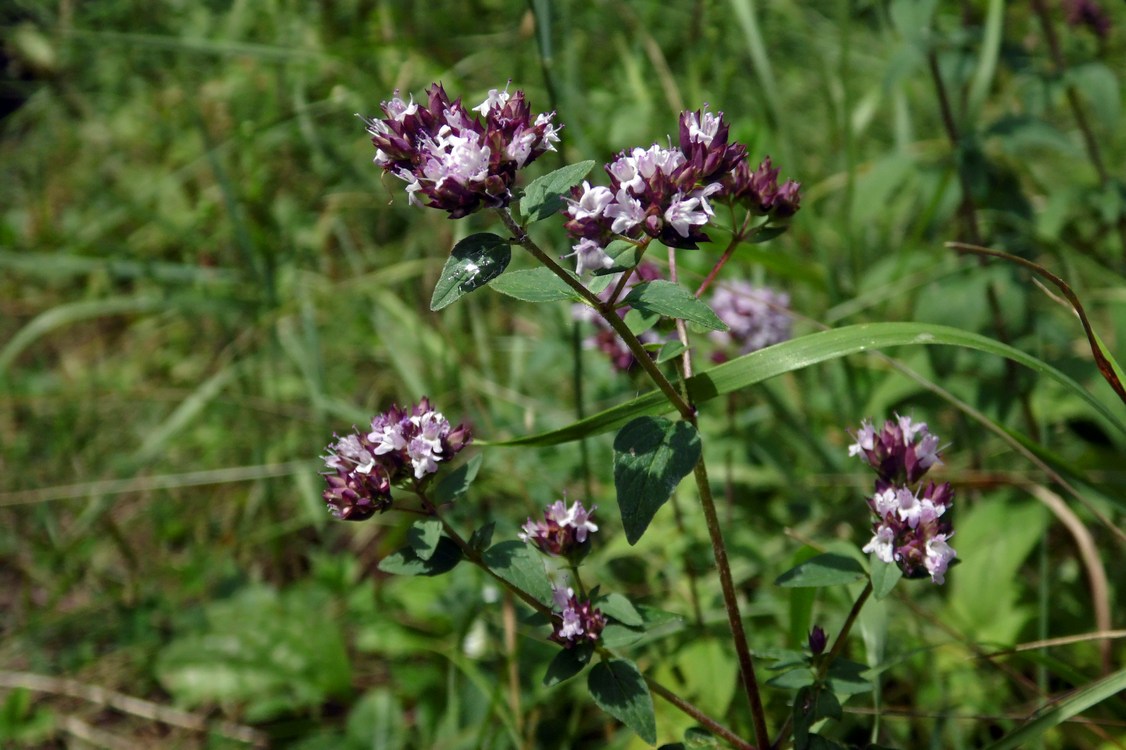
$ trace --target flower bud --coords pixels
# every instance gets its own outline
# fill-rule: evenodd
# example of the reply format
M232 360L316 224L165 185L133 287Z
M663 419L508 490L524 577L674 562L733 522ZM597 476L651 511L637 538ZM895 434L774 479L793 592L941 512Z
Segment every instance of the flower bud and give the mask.
M812 654L816 656L820 655L824 650L827 644L827 634L821 627L815 625L808 636L808 645Z

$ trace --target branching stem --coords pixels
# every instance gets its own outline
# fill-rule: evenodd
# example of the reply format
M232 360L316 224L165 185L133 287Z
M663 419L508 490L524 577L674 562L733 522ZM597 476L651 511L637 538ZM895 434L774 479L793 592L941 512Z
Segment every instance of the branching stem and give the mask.
M563 268L534 242L525 231L513 218L509 209L498 209L498 213L513 236L514 241L526 250L567 284L611 326L631 352L636 360L684 419L694 417L695 410L678 392L653 361L638 338L630 330L622 318L615 313L613 308L593 294L580 280Z
M714 555L725 607L740 668L741 680L749 701L757 746L763 748L770 746L765 714L739 606L721 527L702 455L693 470ZM610 325L629 349L637 361L683 418L695 428L698 424L695 409L675 388L653 361L637 338L609 304L603 302L573 275L564 269L535 243L515 220L508 209L497 210L516 243L523 247L567 284ZM746 221L732 241L731 252L742 239L747 226ZM719 263L713 272L718 273Z

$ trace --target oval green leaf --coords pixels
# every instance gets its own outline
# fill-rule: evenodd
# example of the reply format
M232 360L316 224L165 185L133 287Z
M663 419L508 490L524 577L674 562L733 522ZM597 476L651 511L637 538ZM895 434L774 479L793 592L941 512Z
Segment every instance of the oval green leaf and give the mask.
M595 606L605 615L627 626L640 627L644 625L644 619L631 602L623 595L616 593L610 593L596 602Z
M542 558L526 543L514 540L497 543L483 553L483 561L492 571L517 588L526 592L539 601L549 605L553 599L552 586L546 572Z
M603 710L626 725L652 746L656 741L655 717L651 694L640 672L632 662L622 659L613 659L601 662L593 667L588 678L588 687L595 703Z
M557 212L564 204L563 195L569 192L572 187L579 184L595 164L592 159L563 167L536 179L529 184L519 205L521 214L527 223L543 220Z
M378 565L378 569L387 573L399 575L415 575L436 576L453 569L460 561L462 557L461 551L453 541L446 537L441 537L428 559L422 559L411 546L407 546L384 558Z
M656 280L635 285L623 302L644 313L685 320L701 326L709 330L726 330L727 326L723 323L707 304L695 297L693 293L679 284L665 280Z
M434 290L430 304L431 310L436 311L448 306L461 297L481 287L501 275L511 260L511 251L509 241L493 233L477 233L467 237L456 244L442 271Z
M441 537L442 525L438 519L425 519L417 521L408 529L407 536L408 545L420 560L429 561L433 556Z
M614 442L614 477L621 517L627 540L632 545L638 541L661 506L665 504L682 478L692 471L700 457L701 443L695 428L687 422L651 417L640 417L627 424L619 433Z
M824 587L852 583L866 577L866 573L862 565L852 557L833 553L825 553L816 556L792 568L777 578L775 584L782 587Z
M882 562L874 553L870 557L870 573L873 589L873 594L877 600L881 600L888 596L903 575L899 567L893 563Z
M594 652L593 643L585 642L571 648L564 648L560 650L548 665L543 681L544 687L551 687L564 681L578 674L585 668Z
M579 295L551 270L545 267L513 271L504 274L495 279L489 284L492 289L508 296L527 302L549 302L580 299Z
M483 460L483 454L478 453L456 469L442 478L433 493L433 499L439 506L451 502L465 495L477 475Z

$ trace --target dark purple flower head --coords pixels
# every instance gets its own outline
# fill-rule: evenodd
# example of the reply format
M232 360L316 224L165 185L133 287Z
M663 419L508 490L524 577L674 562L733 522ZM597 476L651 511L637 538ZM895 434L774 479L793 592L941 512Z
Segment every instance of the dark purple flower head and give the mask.
M710 305L720 320L728 326L728 331L711 331L708 337L720 347L714 358L723 362L730 357L749 353L789 339L791 335L791 319L788 313L789 303L788 295L766 287L757 287L745 281L733 281L719 286L712 296Z
M606 624L605 616L588 601L579 602L572 589L555 588L553 596L557 613L553 621L553 632L549 639L567 648L571 648L584 642L593 642L597 640Z
M701 229L714 215L707 197L719 187L699 183L697 171L682 152L654 144L648 149L636 148L622 153L604 168L610 178L610 187L592 186L587 182L573 189L565 226L574 237L594 240L605 246L615 234L638 240L646 234L670 247L695 248L697 243L708 239Z
M508 206L517 171L554 147L559 140L558 129L552 122L555 113L533 116L521 90L511 95L506 91L491 90L486 101L469 111L458 98L452 103L441 84L434 84L428 89L426 106L394 96L390 101L381 103L385 119L365 119L372 142L377 150L374 161L386 171L405 181L410 203L443 209L453 218L463 217L483 207Z
M424 398L409 411L396 406L372 419L370 432L353 431L329 445L324 460L329 473L325 473L327 488L322 495L334 516L344 520L364 520L376 512L387 510L391 504L391 485L401 481L420 481L437 470L438 464L452 459L471 439L470 429L463 424L453 428L443 415L432 408L428 399Z
M342 520L364 520L379 512L387 510L391 504L390 483L385 468L373 465L367 473L337 467L336 473L325 473L327 487L323 494L323 498L333 516Z
M945 572L957 553L948 543L953 534L949 520L944 517L953 500L953 492L949 484L936 485L932 482L920 495L906 488L893 486L876 493L868 502L873 511L873 537L862 550L867 553L873 553L883 562L896 564L907 578L921 578L929 576L935 583L943 584Z
M589 511L578 500L568 507L562 499L545 508L543 521L527 520L519 536L523 541L530 542L547 554L566 557L579 550L589 540L589 534L596 532L599 527L589 520L598 506L592 506Z
M916 423L908 417L897 417L896 421L888 420L878 434L870 421L864 420L856 435L856 442L849 447L849 456L858 455L875 470L881 479L888 483L917 482L934 464L941 464L937 437L929 433L926 423Z
M953 489L949 483L937 484L933 482L911 489L934 464L939 463L937 436L929 434L925 423L916 423L905 417L887 421L879 433L866 419L856 435L857 440L849 449L850 455L858 455L876 471L875 492L867 500L872 516L872 538L862 550L889 564L896 564L907 578L929 577L936 583L943 584L945 572L957 553L947 542L954 535L946 513L953 503Z
M686 111L680 115L679 140L681 151L695 171L695 176L700 182L708 183L717 181L736 168L739 163L745 162L747 150L743 144L728 142L729 126L723 119L723 114L714 115L705 108L696 112Z
M1063 4L1066 14L1066 21L1071 27L1085 26L1101 39L1105 39L1109 36L1111 28L1111 21L1105 10L1094 0L1063 0Z
M624 150L605 166L610 186L592 186L588 181L572 189L565 226L577 243L573 246L583 268L592 266L593 247L604 248L617 236L639 241L657 240L668 247L691 249L710 239L704 230L714 217L713 201L747 205L754 212L774 218L789 217L799 209L799 185L791 181L779 188L776 171L767 159L756 172L749 171L746 146L729 140L729 127L721 113L714 114L705 109L681 113L677 148L654 146Z
M751 171L746 160L739 163L724 180L724 187L722 197L744 206L753 213L774 218L787 218L794 215L800 207L800 183L790 180L779 187L778 182L779 169L773 166L770 157L766 157L755 171Z

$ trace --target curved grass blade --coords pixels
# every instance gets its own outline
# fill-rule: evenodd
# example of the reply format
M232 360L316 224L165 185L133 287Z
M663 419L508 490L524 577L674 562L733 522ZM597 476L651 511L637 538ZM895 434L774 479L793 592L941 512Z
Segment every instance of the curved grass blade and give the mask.
M904 322L887 322L851 326L812 334L745 355L697 375L687 381L690 401L697 405L788 372L800 370L815 364L866 351L904 345L955 346L1005 357L1053 379L1077 393L1099 413L1126 436L1126 425L1103 404L1074 380L1056 368L1029 354L981 335L947 326ZM509 446L524 445L553 445L572 441L619 428L638 416L663 414L674 410L662 394L655 391L556 430L492 444Z
M1012 750L1026 746L1049 730L1076 715L1126 689L1126 668L1085 686L1064 699L1045 707L1036 718L998 741L988 746L985 750Z
M979 255L997 257L1025 267L1051 282L1058 288L1075 310L1081 322L1094 358L1101 375L1111 386L1122 401L1126 404L1126 389L1120 379L1121 368L1107 350L1091 326L1084 309L1077 296L1066 282L1042 266L1015 255L975 245L957 242L948 242L945 246Z
M143 297L114 297L83 301L59 305L40 314L18 331L0 352L0 373L1 375L20 353L35 341L53 330L78 322L108 316L140 313L157 311L168 306L168 302L154 296Z

